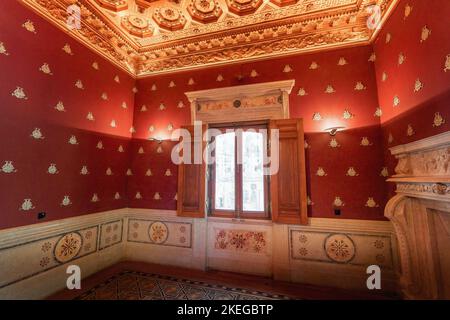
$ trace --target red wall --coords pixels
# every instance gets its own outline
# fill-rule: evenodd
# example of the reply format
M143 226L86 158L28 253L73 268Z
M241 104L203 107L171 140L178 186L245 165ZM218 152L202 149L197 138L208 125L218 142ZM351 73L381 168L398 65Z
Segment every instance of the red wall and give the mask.
M450 35L449 30L450 2L446 0L434 0L431 5L430 1L417 0L400 1L397 8L384 27L374 45L377 58L375 65L379 100L383 110L382 122L383 142L385 149L385 161L389 168L389 172L393 175L396 162L387 148L397 145L407 143L448 131L450 127L450 70L444 71L446 58L450 53ZM436 126L433 121L437 112L446 120L444 124ZM422 30L425 26L432 31L426 41L421 38ZM423 88L415 93L414 89L417 78L423 83ZM413 8L409 16L405 16L405 8L408 3ZM400 103L397 107L393 107L393 100L396 95L400 98ZM405 63L399 65L398 58L401 53L406 57ZM393 194L393 185L389 184L389 196ZM408 135L408 124L415 133ZM381 79L384 71L388 76L386 80ZM387 34L391 35L391 41L386 43ZM392 137L391 143L388 136Z
M2 112L0 119L0 170L6 161L11 161L18 172L10 173L0 172L0 229L39 222L36 214L44 210L47 214L46 221L127 206L126 193L126 170L129 164L129 152L122 153L116 151L121 143L128 152L130 137L129 130L132 124L134 97L132 90L135 83L133 79L68 36L14 1L0 1L0 40L6 48L8 55L0 54L0 104ZM27 96L26 100L16 98L11 94L17 87L23 87ZM31 199L35 208L29 211L19 210L25 198ZM29 19L34 23L36 33L29 32L21 25ZM34 128L40 128L45 139L35 139L30 136ZM46 171L51 163L55 163L59 173L53 176ZM45 63L49 63L52 75L45 74L38 69ZM58 112L54 107L59 101L63 102L67 112ZM69 195L72 205L66 207L60 205L65 195ZM62 49L66 43L72 47L73 55L66 54ZM72 134L78 139L78 145L72 145L67 142ZM75 81L82 79L85 90L75 88ZM91 174L84 176L79 173L84 164ZM101 151L95 147L101 139L105 148ZM95 192L101 200L94 203L90 201ZM95 121L85 119L89 111L93 113ZM108 94L109 100L105 101L100 98L103 91ZM123 195L121 200L114 200L115 191ZM114 176L104 175L108 167L112 169ZM96 70L91 66L94 61L98 62L100 70ZM116 129L109 126L113 118L117 124ZM119 75L120 85L114 81L115 75ZM121 107L122 102L127 102L128 110Z
M342 210L341 218L374 219L382 218L382 208L385 202L383 189L384 179L380 175L383 165L382 149L379 125L380 119L374 115L378 105L373 63L368 61L372 51L372 47L361 47L349 49L278 59L185 72L148 78L138 81L139 92L136 96L134 120L135 128L132 166L134 175L129 179L130 206L151 208L176 209L176 167L170 163L170 140L162 143L164 153L160 154L156 153L157 143L145 140L152 136L171 137L167 127L170 122L176 128L190 123L190 108L184 92L254 83L293 79L296 83L290 97L290 111L292 117L304 118L307 143L311 146L307 150L307 163L309 194L314 204L310 208L310 214L315 217L334 217L332 202L337 195L346 203ZM338 133L336 138L342 147L336 148L329 147L330 136L322 130L335 125L345 125L348 130ZM380 206L373 208L365 206L368 197L373 197ZM351 120L343 120L343 113L346 108L355 115ZM349 167L354 167L360 175L353 177L345 175ZM320 177L315 174L318 167L323 167L328 176ZM372 145L365 147L360 145L362 137L368 137ZM367 89L356 92L355 85L360 80ZM312 117L315 112L319 112L324 119L320 121L313 121ZM328 84L333 86L336 92L332 94L324 93ZM302 86L309 95L298 97L297 92ZM283 68L289 64L294 71L284 74ZM349 63L339 67L338 62L342 56ZM249 76L253 68L260 75L254 79ZM159 192L163 200L153 200L154 192ZM317 70L308 69L314 60L319 66ZM164 176L166 169L171 169L173 176L169 177ZM146 178L145 173L149 167L154 175ZM138 190L144 199L133 199ZM215 80L220 73L224 79L221 83ZM138 150L141 145L145 149L145 154L139 154ZM240 74L245 75L244 80L240 81L235 77ZM187 85L190 78L194 79L196 85ZM177 108L179 101L183 101L185 108ZM158 108L162 102L166 108L163 112ZM148 130L152 124L156 130L151 134ZM142 105L146 105L148 111L140 112ZM171 81L175 82L175 87L168 88ZM150 89L156 84L156 92Z

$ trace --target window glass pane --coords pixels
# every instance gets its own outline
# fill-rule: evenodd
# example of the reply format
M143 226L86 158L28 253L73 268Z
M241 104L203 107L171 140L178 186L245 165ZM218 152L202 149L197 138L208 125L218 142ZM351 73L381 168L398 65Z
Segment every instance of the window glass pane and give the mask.
M216 155L215 168L215 209L224 210L235 210L235 133L227 133L217 136L216 135L215 157Z
M242 185L243 211L264 211L264 186L263 163L263 134L255 132L244 132L242 141L243 145L242 162Z

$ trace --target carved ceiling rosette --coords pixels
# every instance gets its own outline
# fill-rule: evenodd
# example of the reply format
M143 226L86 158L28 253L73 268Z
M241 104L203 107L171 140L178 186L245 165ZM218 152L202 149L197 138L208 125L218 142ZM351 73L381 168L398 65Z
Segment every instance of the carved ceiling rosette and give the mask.
M227 4L230 11L236 14L241 15L242 15L255 12L261 5L263 2L263 0L227 0Z
M186 23L186 19L180 10L178 10L172 7L162 7L155 10L153 14L153 18L157 24L161 27L172 31L177 30L183 29L183 28Z
M102 7L109 10L117 12L125 10L129 9L128 8L128 2L125 0L96 0L94 1Z
M298 2L298 0L271 0L269 1L281 7L284 6L286 6L294 4Z
M210 22L217 21L223 12L218 2L213 0L191 0L187 8L189 12L193 19L199 22L206 23Z
M143 38L151 36L153 33L153 29L147 20L138 16L134 15L130 15L122 18L121 23L124 28L131 34L135 36Z

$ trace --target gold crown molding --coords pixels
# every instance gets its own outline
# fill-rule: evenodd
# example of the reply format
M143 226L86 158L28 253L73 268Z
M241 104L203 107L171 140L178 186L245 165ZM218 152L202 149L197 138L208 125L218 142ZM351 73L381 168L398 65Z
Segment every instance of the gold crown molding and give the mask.
M366 9L369 5L378 4L382 10L382 25L386 21L400 0L327 0L315 1L316 5L311 6L312 0L302 1L296 4L267 11L259 11L253 14L247 14L235 19L223 19L219 21L201 25L188 22L189 26L180 30L158 32L143 39L132 36L129 31L111 17L117 13L100 8L95 0L17 0L43 17L71 36L113 63L134 77L139 78L160 74L247 61L253 61L271 58L368 44L374 41L380 29L370 31L366 24L369 14ZM75 3L81 7L82 25L81 30L68 30L66 23L67 16L66 12L67 6ZM149 18L150 28L158 28L157 24ZM121 17L134 13L130 11L123 11ZM293 7L300 10L296 14L292 14ZM233 24L238 20L242 24ZM265 19L259 19L265 14Z

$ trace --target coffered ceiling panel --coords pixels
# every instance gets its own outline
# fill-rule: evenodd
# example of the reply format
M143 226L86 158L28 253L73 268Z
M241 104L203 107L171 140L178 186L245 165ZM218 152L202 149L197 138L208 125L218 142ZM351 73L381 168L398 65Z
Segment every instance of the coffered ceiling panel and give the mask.
M375 36L377 29L368 28L368 19L379 18L383 22L399 0L167 0L18 0L26 5L130 73L138 77L155 74L249 60L253 60L325 49L369 43ZM75 5L81 9L81 29L69 29L67 23L67 7ZM380 15L367 9L373 5L379 5Z

